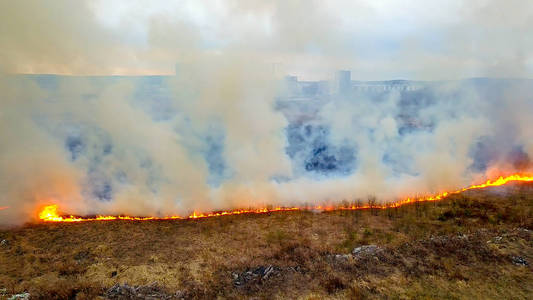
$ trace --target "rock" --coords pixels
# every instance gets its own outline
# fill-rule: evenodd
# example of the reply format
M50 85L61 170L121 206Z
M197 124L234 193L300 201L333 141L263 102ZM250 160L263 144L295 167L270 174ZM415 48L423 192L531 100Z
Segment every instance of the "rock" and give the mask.
M9 299L8 297L8 300L28 300L30 296L30 294L26 292L24 293L12 295Z
M372 256L384 250L382 248L375 245L365 245L363 246L357 247L352 250L352 255L357 258L367 256Z
M130 296L135 295L135 288L131 286L130 287L127 283L123 284L118 283L113 286L106 292L106 296L112 299L116 298L120 298L120 296Z
M182 299L186 298L186 293L182 291L177 291L174 295L175 298Z
M268 266L260 266L253 269L248 269L241 273L232 273L234 280L234 285L238 287L246 284L251 282L258 283L266 280L273 276L277 276L280 273L281 269L275 266L270 265Z
M9 241L5 239L2 239L0 242L0 246L6 247L9 246Z
M518 266L527 266L528 264L528 263L523 257L517 256L512 256L511 259L512 263Z
M350 259L351 257L352 259L352 255L346 254L336 254L335 256L334 254L334 259L338 261L346 261Z
M528 232L530 231L526 228L519 227L514 230L516 230L520 232L530 233Z
M147 285L135 286L131 286L126 283L122 284L117 283L106 292L106 297L110 299L172 299L175 295L168 294L159 286L157 282L152 283Z
M287 267L286 270L291 272L302 273L306 271L304 270L299 266L289 266L291 267Z

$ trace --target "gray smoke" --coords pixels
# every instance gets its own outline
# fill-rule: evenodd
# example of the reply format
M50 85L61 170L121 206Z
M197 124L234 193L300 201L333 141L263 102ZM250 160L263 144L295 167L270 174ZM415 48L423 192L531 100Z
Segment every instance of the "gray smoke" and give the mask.
M530 171L533 152L533 131L528 123L533 111L533 81L525 79L479 79L440 81L418 81L350 82L347 90L338 90L332 75L337 68L353 69L353 80L402 76L423 80L480 76L505 77L531 77L531 52L533 44L526 34L530 27L532 7L523 3L475 2L449 2L439 13L414 0L406 6L422 17L419 25L395 9L362 2L279 1L266 4L261 1L229 1L206 7L193 1L154 4L154 12L137 2L115 3L119 16L104 2L38 1L0 2L0 81L0 208L0 223L19 223L34 219L42 205L56 203L66 212L74 214L187 215L192 212L251 207L331 204L374 196L384 202L412 195L454 189L504 173ZM282 77L291 72L307 77L329 79L329 82L296 82ZM117 74L172 74L177 62L175 76L109 76ZM404 29L368 24L406 24ZM412 29L425 24L432 24L425 32ZM71 76L35 75L41 73L65 74Z

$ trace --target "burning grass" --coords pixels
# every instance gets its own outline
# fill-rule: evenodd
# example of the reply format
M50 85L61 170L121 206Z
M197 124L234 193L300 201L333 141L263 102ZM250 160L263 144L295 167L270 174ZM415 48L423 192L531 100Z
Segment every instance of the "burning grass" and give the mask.
M417 203L384 210L333 211L322 213L307 211L291 211L237 215L191 220L163 220L99 222L29 224L20 228L0 230L0 240L6 240L0 247L0 288L6 288L8 295L28 291L33 297L45 299L62 298L90 299L117 296L107 291L117 283L138 286L138 290L155 289L150 283L157 282L157 292L170 297L201 298L292 298L311 299L334 298L494 298L528 298L533 292L533 273L530 265L533 258L533 185L523 183L495 189L477 190L451 196L440 202ZM356 257L347 254L361 245L377 245L381 250L372 255ZM521 265L517 257L522 258L528 265Z
M322 211L344 210L389 209L411 204L416 203L441 201L447 197L468 191L493 187L502 186L511 182L533 182L533 176L522 174L511 174L513 175L501 176L494 180L488 180L484 183L476 184L456 190L450 191L445 191L431 195L416 197L408 197L404 199L384 204L377 204L375 197L370 197L366 203L355 202L349 205L338 206L334 207L323 206L299 207L280 207L270 208L240 209L225 211L202 213L198 213L194 212L190 215L186 217L178 216L155 217L121 216L102 216L86 217L66 216L61 214L57 204L46 205L38 215L39 220L47 222L73 222L96 221L130 220L137 221L165 220L188 219L195 219L245 214L260 214L277 212L315 210Z

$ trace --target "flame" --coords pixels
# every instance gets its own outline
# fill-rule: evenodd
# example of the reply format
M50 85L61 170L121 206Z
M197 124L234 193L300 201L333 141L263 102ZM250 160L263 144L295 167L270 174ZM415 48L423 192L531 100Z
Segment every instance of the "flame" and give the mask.
M374 208L377 209L384 209L397 207L408 204L418 202L428 202L441 200L451 195L471 190L495 186L501 186L511 182L533 182L533 176L515 174L505 177L501 176L495 180L488 180L484 183L473 185L453 191L445 191L437 194L413 198L409 197L405 199L385 204L378 204L374 205L366 204L360 206L338 207L325 207L321 206L307 207L277 207L273 208L245 209L215 212L203 213L194 212L190 215L185 217L179 216L153 217L114 216L79 217L72 216L63 216L58 213L58 204L46 205L39 214L39 219L48 222L72 222L95 221L124 220L144 221L149 220L197 219L230 215L249 214L257 214L286 211L313 210L325 211L340 210L358 210ZM0 207L1 210L8 207Z
M39 213L39 219L43 221L56 222L71 222L94 221L119 220L132 220L136 221L157 220L189 219L196 219L229 215L248 214L257 214L282 211L289 211L300 210L300 208L294 207L287 207L265 208L245 210L237 210L216 212L204 213L200 213L194 212L190 215L186 217L178 216L154 217L144 217L122 216L97 216L93 218L85 218L72 216L63 217L58 212L58 205L54 204L43 207L45 208Z

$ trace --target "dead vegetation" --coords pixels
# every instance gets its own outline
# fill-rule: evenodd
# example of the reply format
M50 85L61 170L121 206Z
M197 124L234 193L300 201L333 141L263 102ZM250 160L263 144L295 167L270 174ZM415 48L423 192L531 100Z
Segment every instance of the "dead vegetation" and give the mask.
M286 212L261 215L244 215L185 221L116 221L73 224L29 224L21 228L3 229L0 233L0 264L0 298L27 291L35 299L150 298L165 299L264 298L337 299L410 298L477 299L530 298L533 293L533 190L530 185L521 184L502 188L471 192L454 196L442 202L424 203L385 210L371 209L364 211L338 211L326 213L300 212ZM376 247L364 247L352 254L352 249L365 245L376 245Z

